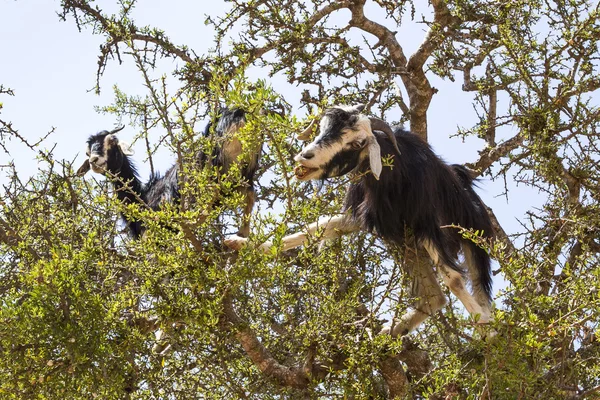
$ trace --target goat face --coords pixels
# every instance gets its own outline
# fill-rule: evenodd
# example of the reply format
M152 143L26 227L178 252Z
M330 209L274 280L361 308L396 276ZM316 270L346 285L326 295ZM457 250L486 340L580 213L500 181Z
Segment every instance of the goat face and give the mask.
M313 142L306 146L294 159L300 164L295 169L295 174L298 180L323 179L330 177L341 176L354 170L364 161L368 159L372 173L378 178L382 168L381 161L380 147L372 131L371 120L360 113L364 108L364 104L355 106L337 106L326 110L320 121L320 132ZM305 136L304 132L301 136Z
M121 169L125 156L134 154L127 143L118 139L114 134L124 128L122 127L111 131L102 131L90 137L87 142L86 154L87 158L82 166L78 171L78 175L84 175L90 168L95 172L101 174L108 172L116 175Z

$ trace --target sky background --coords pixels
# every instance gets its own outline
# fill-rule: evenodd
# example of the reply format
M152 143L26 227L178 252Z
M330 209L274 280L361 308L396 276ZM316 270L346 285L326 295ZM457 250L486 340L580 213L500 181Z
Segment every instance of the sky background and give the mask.
M55 145L54 158L74 160L76 168L84 160L86 139L90 134L116 126L118 122L113 115L102 115L94 107L110 105L114 97L112 87L116 85L127 94L146 94L141 78L130 58L120 65L115 61L109 62L101 81L101 95L94 93L99 47L104 40L89 29L79 32L72 17L62 22L57 14L60 9L60 1L37 0L23 1L0 0L0 84L14 90L15 96L0 96L0 100L4 105L0 117L5 121L11 121L21 135L33 142L55 127L55 132L43 144L48 150ZM435 151L448 162L463 164L478 159L477 151L484 147L483 140L472 138L465 140L449 137L457 132L457 127L470 127L476 122L476 115L472 106L473 94L462 92L460 79L453 83L432 77L431 84L440 91L434 97L428 113L429 139ZM146 0L139 3L132 16L138 26L150 25L164 30L173 43L187 45L199 55L206 53L214 44L212 27L203 24L207 15L223 15L229 8L223 1ZM486 204L492 207L506 231L512 233L521 230L519 222L527 210L541 202L541 197L531 189L509 182L509 199L504 196L504 182L482 179L478 192ZM10 157L0 150L0 166L14 160L22 179L36 173L38 166L34 153L23 145L14 141L9 143ZM398 28L390 21L387 26L399 31L398 38L406 54L410 55L422 41L426 27L421 24L411 23ZM283 78L276 78L270 81L274 88L292 102L300 95L300 90L287 84ZM174 161L166 148L154 156L154 164L159 171L165 171ZM140 143L135 146L137 163L143 181L148 177L149 167L143 163L145 149ZM96 2L106 14L117 10L117 2L100 0ZM183 62L168 60L161 63L165 70L157 73L168 73ZM384 13L372 4L366 15L379 21ZM130 126L119 135L129 142L137 132ZM264 70L254 69L249 74L252 79L264 77ZM5 172L0 171L0 184L6 183ZM346 21L348 16L340 12L339 21ZM502 133L509 137L517 132L509 130ZM505 285L498 283L495 290Z

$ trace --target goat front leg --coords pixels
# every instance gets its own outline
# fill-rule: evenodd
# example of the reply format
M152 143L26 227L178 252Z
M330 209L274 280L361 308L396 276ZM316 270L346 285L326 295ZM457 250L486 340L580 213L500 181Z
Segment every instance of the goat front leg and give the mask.
M309 225L307 230L303 232L299 232L282 238L282 249L283 251L298 247L304 243L309 237L314 236L317 231L323 230L322 234L319 236L319 240L326 240L336 238L351 232L357 231L361 228L345 214L326 217L322 217L316 222ZM235 250L239 250L247 244L248 239L235 235L225 239L225 245ZM265 253L269 252L274 243L266 242L260 245L260 249Z

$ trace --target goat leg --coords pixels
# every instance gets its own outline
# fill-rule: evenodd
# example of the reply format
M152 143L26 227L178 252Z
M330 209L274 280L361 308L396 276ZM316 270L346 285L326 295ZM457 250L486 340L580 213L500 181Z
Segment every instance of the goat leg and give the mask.
M405 266L406 271L413 281L412 293L416 298L416 303L412 309L398 319L394 319L391 325L383 328L379 334L389 334L394 337L399 336L403 336L414 330L424 321L445 305L446 299L437 280L434 271L427 259L411 259L412 263Z
M337 215L320 218L317 222L310 224L305 232L300 232L286 236L281 240L282 244L282 252L300 246L306 242L309 237L313 237L318 231L322 230L322 232L318 237L319 240L327 240L336 238L348 233L360 230L360 227L348 216L344 214ZM225 245L235 250L239 250L247 244L248 239L237 235L232 235L225 240ZM268 253L273 245L273 242L265 242L258 247L265 253Z
M247 188L244 190L245 198L245 203L242 216L242 220L240 228L237 235L244 238L248 238L250 231L250 223L251 213L255 204L256 196L255 192L253 188Z

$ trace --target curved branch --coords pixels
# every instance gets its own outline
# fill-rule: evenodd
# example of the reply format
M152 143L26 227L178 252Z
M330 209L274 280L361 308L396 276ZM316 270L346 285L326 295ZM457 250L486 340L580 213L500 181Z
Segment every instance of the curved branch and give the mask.
M432 88L423 69L424 64L433 52L446 38L448 34L444 28L450 24L455 22L455 18L451 16L444 1L438 0L432 2L434 7L434 25L430 30L418 50L407 60L402 48L396 38L395 33L384 26L367 18L364 13L365 0L361 0L354 3L350 8L352 15L350 25L356 27L374 35L379 39L378 45L382 45L388 50L390 57L404 84L410 99L410 129L427 141L427 111L432 97L436 90Z
M233 325L237 331L235 334L240 343L249 357L264 375L274 379L284 386L292 387L300 389L306 388L310 381L309 375L307 373L310 369L305 365L301 367L289 367L281 364L273 358L273 357L259 340L254 331L250 328L249 324L238 315L233 306L233 302L230 295L226 295L223 300L224 312L226 319Z
M387 385L390 399L403 398L407 393L410 386L406 374L398 356L384 356L379 364L382 375Z
M409 71L420 69L422 69L427 60L443 41L447 38L448 34L445 30L445 28L455 23L459 22L459 20L451 15L445 0L434 0L431 2L434 9L434 23L427 33L424 40L421 44L418 49L409 59L407 67Z
M97 86L99 89L99 79L103 72L106 65L108 56L112 54L114 49L120 59L118 44L136 41L141 41L145 43L151 43L165 55L179 58L187 63L193 64L199 61L194 59L188 54L187 49L183 46L178 46L172 43L160 34L154 35L138 32L136 27L133 25L126 26L121 23L103 15L101 11L98 7L94 8L85 1L79 0L65 0L63 3L63 11L61 18L66 20L66 15L69 10L72 12L79 28L81 31L81 25L77 13L77 9L90 19L88 21L100 25L102 31L108 35L106 42L101 47L101 52L98 63L97 80Z
M482 150L479 160L473 163L467 163L466 167L472 170L474 177L481 176L493 163L506 156L512 151L519 147L523 143L524 139L523 135L518 134L491 149Z

